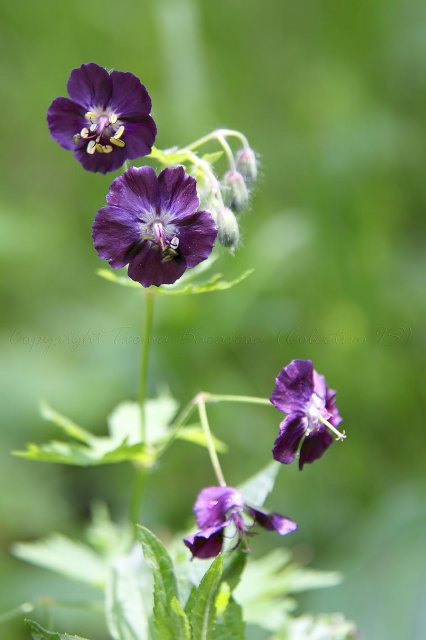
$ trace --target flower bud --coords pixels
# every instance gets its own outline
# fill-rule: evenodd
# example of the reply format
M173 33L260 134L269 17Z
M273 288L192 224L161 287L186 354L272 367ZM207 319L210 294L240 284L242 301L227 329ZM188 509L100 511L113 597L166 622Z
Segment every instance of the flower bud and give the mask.
M243 176L237 170L231 170L226 173L223 179L222 188L225 204L231 209L237 213L241 212L247 207L249 200L249 195L246 183Z
M228 207L224 207L217 211L215 218L218 230L218 234L217 238L220 244L228 248L233 252L238 244L240 235L239 232L239 228L237 220L233 212Z
M245 147L237 152L236 157L236 162L237 168L249 185L256 181L258 173L256 156L253 150L249 147Z

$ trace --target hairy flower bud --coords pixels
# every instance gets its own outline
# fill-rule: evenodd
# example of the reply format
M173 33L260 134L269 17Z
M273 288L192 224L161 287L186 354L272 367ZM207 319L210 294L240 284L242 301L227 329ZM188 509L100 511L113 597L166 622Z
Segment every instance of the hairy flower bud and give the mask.
M237 168L249 185L256 181L258 173L257 166L257 162L255 153L249 146L238 151L236 155L236 162Z
M228 248L233 252L238 244L240 235L238 223L236 218L232 211L228 208L224 207L217 212L215 217L218 230L217 238L220 244Z
M226 173L223 179L222 188L225 203L228 207L237 213L241 212L247 207L249 199L249 195L246 183L242 174L235 170L231 170Z

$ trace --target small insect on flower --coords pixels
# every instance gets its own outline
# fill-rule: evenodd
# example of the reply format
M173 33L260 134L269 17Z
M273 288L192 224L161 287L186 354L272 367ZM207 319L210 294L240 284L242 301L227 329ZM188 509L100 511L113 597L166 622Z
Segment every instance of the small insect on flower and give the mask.
M318 459L333 442L333 435L338 440L342 440L346 437L345 432L341 432L336 429L342 421L335 402L336 392L326 385L325 377L314 370L312 362L308 360L293 360L290 364L283 368L276 379L276 385L270 399L274 407L289 415L280 423L280 430L273 449L273 458L285 464L290 464L299 454L299 468Z
M156 134L156 124L150 115L151 107L151 100L146 88L134 74L127 72L114 71L110 72L94 63L87 63L72 71L67 84L67 89L71 99L64 97L56 98L49 107L47 114L48 127L52 136L63 148L74 151L74 155L87 171L106 173L119 168L128 159L134 159L145 156L150 153Z
M237 545L253 533L251 529L256 523L265 529L275 531L282 536L289 534L297 529L297 524L289 518L276 513L270 513L250 506L245 503L242 495L237 489L226 486L212 486L203 489L198 495L194 508L197 524L200 529L194 534L184 539L184 543L190 550L193 556L199 558L210 558L218 555L222 549L226 528L232 526L237 539Z
M131 168L114 180L107 195L107 205L98 211L93 226L93 241L99 256L108 261L113 268L121 268L128 264L128 276L146 287L173 283L182 276L186 269L191 268L208 258L213 248L217 233L216 225L210 213L197 210L199 204L195 179L185 173L183 167L164 169L158 176L151 167Z

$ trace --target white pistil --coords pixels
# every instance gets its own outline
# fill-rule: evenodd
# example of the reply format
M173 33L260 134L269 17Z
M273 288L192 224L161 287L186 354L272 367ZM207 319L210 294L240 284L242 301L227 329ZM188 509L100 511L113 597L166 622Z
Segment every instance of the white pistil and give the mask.
M345 431L341 432L336 429L330 422L321 416L319 415L318 417L319 421L323 424L336 436L336 440L338 441L342 441L347 438L346 437Z

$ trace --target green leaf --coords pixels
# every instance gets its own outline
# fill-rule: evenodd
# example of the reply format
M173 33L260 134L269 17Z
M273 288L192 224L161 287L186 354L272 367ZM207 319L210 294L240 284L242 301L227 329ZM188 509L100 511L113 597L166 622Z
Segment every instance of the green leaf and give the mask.
M245 499L245 501L251 505L259 507L263 505L268 495L273 489L279 468L280 464L274 461L267 466L262 470L238 487Z
M287 629L272 636L269 640L354 640L358 637L356 625L352 622L345 619L343 615L339 614L326 614L314 617L309 615L289 619Z
M177 609L176 601L172 607L172 601L178 600L177 587L172 560L164 546L154 534L144 527L138 526L137 531L138 538L142 545L145 559L151 568L154 580L154 623L159 640L189 640L188 629L188 622L183 611Z
M164 394L156 398L147 400L145 407L145 432L147 444L151 446L163 440L167 436L169 426L178 409L178 402L169 395ZM108 418L109 431L112 438L118 442L124 439L130 444L138 444L141 440L141 416L140 405L138 402L128 401L119 404Z
M285 626L289 613L294 607L294 601L288 597L293 593L312 588L335 586L340 580L340 575L334 572L317 572L311 569L306 569L296 564L291 562L291 553L284 549L278 549L259 559L250 559L240 582L235 591L235 596L244 608L246 622L257 625L271 631L277 631Z
M13 545L12 552L15 556L27 562L53 571L72 579L98 587L102 587L106 582L108 571L106 561L88 546L74 541L59 534L53 534L46 538L33 543L17 543Z
M32 635L33 640L88 640L80 636L70 635L65 633L61 633L49 631L40 626L38 623L32 620L26 618L25 623Z
M225 565L222 578L229 586L232 591L237 587L240 581L245 567L247 562L247 554L239 549L232 553L228 561Z
M243 611L240 605L232 598L231 598L220 621L214 629L210 640L245 640L245 625L243 619Z
M246 279L254 270L250 269L245 271L238 277L230 281L222 280L222 274L218 273L213 276L208 280L203 282L185 283L183 279L172 285L163 285L159 287L155 287L155 293L158 295L194 295L211 292L227 290ZM135 288L140 288L140 284L132 280L127 276L119 275L107 269L100 269L96 271L99 276L109 281L123 286Z
M55 441L40 445L29 443L25 451L12 451L13 455L21 458L38 461L65 464L85 467L98 465L118 463L125 461L136 461L145 465L151 464L153 460L152 454L148 453L146 446L141 443L131 446L124 441L119 445L111 438L92 438L90 446L80 445L65 442Z
M108 628L114 640L138 640L149 637L149 614L152 608L152 597L150 592L152 588L152 579L146 566L141 564L141 560L130 553L116 561L111 569L106 589L105 609Z
M57 426L64 431L65 434L73 438L86 444L90 444L93 438L93 434L92 434L76 424L71 420L53 409L50 405L43 401L40 405L40 412L42 417Z
M191 600L191 608L188 612L192 630L192 640L208 640L214 625L216 614L215 601L217 594L222 573L222 556L218 555L207 571L202 579L195 595Z

